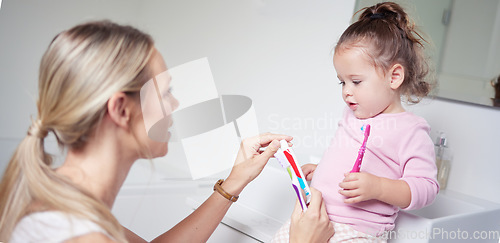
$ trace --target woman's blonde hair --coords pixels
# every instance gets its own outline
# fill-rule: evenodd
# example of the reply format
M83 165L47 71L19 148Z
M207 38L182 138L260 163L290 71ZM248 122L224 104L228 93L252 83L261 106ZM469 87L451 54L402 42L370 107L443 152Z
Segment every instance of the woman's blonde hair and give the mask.
M39 76L39 94L37 102L38 116L30 128L27 135L18 146L5 172L0 185L0 241L8 241L15 226L22 217L34 211L56 210L92 221L102 227L110 236L119 241L126 241L122 228L107 206L88 192L72 183L67 179L59 175L51 168L52 158L44 150L44 139L49 132L53 132L60 146L72 149L78 149L85 145L88 137L94 132L107 111L107 101L115 93L120 91L129 94L139 91L141 87L151 76L148 65L154 50L154 43L150 36L132 27L119 25L108 21L101 21L82 24L61 33L54 38L41 60Z

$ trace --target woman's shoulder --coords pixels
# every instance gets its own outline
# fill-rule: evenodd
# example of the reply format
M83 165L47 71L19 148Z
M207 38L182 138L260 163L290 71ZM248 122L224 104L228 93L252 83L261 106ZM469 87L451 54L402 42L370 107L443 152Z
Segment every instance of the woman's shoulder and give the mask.
M68 240L75 239L88 235L95 237L108 237L106 232L99 226L95 223L87 219L84 219L58 211L45 211L32 213L22 218L16 226L11 237L11 242L63 242Z

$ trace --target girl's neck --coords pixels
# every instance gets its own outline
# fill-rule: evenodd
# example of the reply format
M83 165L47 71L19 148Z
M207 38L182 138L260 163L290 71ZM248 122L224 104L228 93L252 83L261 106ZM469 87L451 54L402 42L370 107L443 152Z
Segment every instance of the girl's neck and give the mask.
M390 114L406 112L402 104L400 91L394 90L392 94L391 102L389 102L388 106L380 113L383 114Z
M400 113L405 112L405 110L401 103L401 101L397 101L399 102L395 102L388 106L382 113L383 114L389 114Z

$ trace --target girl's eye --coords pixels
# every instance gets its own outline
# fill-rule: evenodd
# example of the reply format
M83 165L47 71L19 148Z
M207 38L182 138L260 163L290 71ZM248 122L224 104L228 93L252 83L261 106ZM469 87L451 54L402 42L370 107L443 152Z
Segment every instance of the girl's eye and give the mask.
M361 82L361 80L353 80L352 82L356 85L360 84Z
M345 86L345 82L343 81L339 81L339 84L343 86L344 84Z

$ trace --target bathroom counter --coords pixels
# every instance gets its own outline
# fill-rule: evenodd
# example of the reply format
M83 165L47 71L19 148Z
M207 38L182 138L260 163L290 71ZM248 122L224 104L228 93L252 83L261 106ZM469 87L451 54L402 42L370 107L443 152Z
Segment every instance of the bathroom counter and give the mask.
M215 175L211 177L194 181L189 178L175 177L167 177L160 175L148 175L146 171L139 166L132 171L133 175L124 185L118 195L112 211L120 223L145 239L149 241L171 228L187 216L213 193L213 186L218 178L225 178L224 175ZM268 242L274 234L290 216L296 200L290 185L289 179L283 171L269 166L265 168L260 176L245 188L237 202L233 204L219 226L211 237L208 242ZM270 185L269 180L275 181Z

